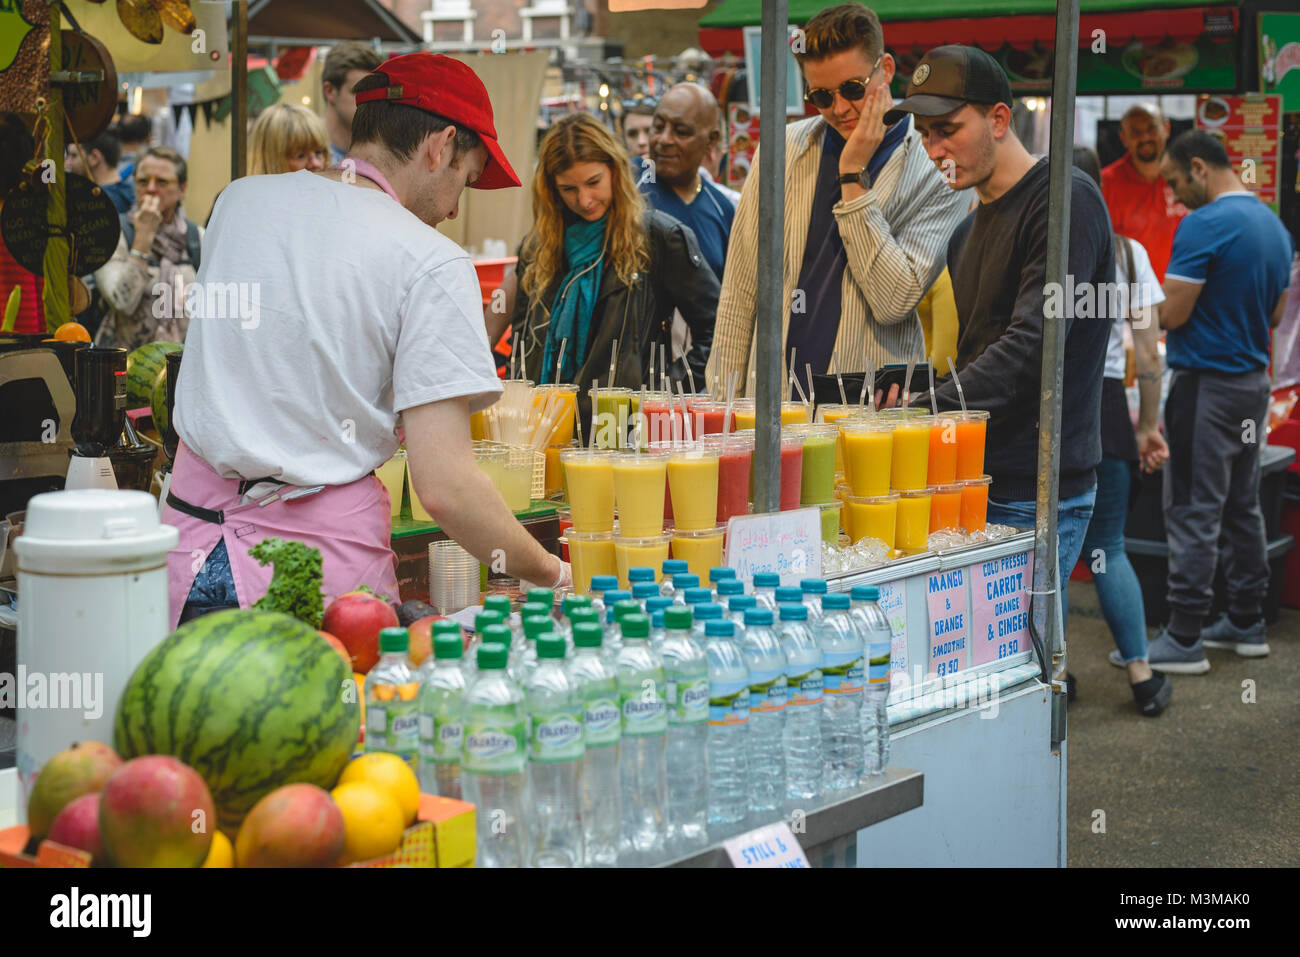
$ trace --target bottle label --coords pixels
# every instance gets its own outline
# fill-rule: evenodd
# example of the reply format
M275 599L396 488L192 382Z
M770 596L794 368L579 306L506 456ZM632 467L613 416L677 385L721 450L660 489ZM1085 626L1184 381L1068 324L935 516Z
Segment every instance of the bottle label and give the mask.
M745 682L721 682L713 681L709 683L708 723L713 726L729 726L742 725L748 722L750 710L750 688Z
M789 677L789 707L807 707L821 703L823 699L823 675L819 668L801 675Z
M454 763L460 761L463 741L463 726L460 720L449 715L434 717L434 749L432 757L438 763Z
M368 736L385 734L387 730L387 710L384 706L371 703L366 710L366 731Z
M647 678L640 687L634 687L623 691L621 695L622 709L622 723L621 732L624 737L664 733L667 727L667 708L664 695L664 683Z
M506 773L523 772L526 761L526 735L523 723L507 726L491 725L471 722L464 725L463 752L463 769L471 773Z
M584 751L583 742L583 727L576 713L537 714L533 717L529 759L538 762L559 762L575 760L582 757Z
M419 715L419 754L422 759L433 760L436 751L434 737L434 715L422 711Z
M766 713L778 713L784 710L787 704L788 678L781 670L756 670L750 671L750 694L749 709L751 714Z
M707 721L709 714L709 685L707 674L699 677L676 682L676 693L675 700L669 702L669 724L695 724Z
M601 697L586 701L583 717L584 744L589 747L617 743L620 738L620 723L621 713L618 699Z
M862 654L844 653L833 654L825 653L823 659L823 685L825 694L852 694L861 692L864 688L865 677L864 660Z
M887 638L883 641L872 641L868 647L869 669L869 679L871 684L888 684L890 680L891 641Z

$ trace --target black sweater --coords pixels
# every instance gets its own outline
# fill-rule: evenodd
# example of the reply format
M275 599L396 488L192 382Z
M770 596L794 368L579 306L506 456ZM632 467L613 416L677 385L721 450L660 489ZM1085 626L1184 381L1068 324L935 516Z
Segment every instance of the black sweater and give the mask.
M990 411L985 468L992 478L991 496L1002 501L1029 501L1035 499L1042 340L1045 301L1052 315L1065 316L1065 341L1061 422L1059 495L1063 499L1085 493L1095 482L1095 468L1100 460L1100 396L1111 321L1106 291L1116 279L1111 224L1100 190L1086 174L1073 168L1068 269L1074 285L1045 300L1048 219L1048 161L1043 158L1003 196L980 207L957 227L948 243L948 262L959 319L957 367L969 408ZM940 408L959 409L957 391L949 378L935 388Z

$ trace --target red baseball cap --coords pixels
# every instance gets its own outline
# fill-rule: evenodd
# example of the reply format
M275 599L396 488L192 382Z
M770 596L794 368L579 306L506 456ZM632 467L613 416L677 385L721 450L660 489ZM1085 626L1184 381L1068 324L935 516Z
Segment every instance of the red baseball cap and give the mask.
M450 57L426 52L397 55L379 66L373 73L387 75L388 86L356 93L357 104L380 100L408 105L445 118L478 134L490 156L474 189L493 189L522 186L520 181L510 165L497 140L491 103L483 83L469 66Z

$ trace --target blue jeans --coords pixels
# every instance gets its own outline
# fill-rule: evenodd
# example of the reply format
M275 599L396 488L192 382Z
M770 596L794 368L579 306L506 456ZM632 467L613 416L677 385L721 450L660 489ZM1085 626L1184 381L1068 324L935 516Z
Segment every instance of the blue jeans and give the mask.
M1126 554L1124 539L1131 479L1129 462L1114 458L1104 458L1097 469L1098 482L1093 513L1084 541L1083 559L1092 570L1100 606L1116 645L1126 663L1147 658L1147 643L1144 600L1137 576Z
M1092 513L1097 491L1095 486L1087 492L1058 502L1058 537L1059 585L1061 596L1062 628L1065 624L1068 608L1068 577L1079 556ZM1036 501L1000 502L989 499L987 519L991 523L1015 526L1019 528L1034 528L1036 520Z

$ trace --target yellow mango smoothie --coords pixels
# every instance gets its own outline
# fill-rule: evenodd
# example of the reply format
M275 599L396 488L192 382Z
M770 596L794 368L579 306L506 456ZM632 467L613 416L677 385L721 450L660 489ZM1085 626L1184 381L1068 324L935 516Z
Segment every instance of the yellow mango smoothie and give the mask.
M611 532L613 527L615 505L613 471L614 455L606 452L582 450L565 450L561 455L575 532Z
M669 460L668 453L646 453L638 454L622 454L614 458L612 467L615 501L618 512L621 534L628 538L642 538L662 534L664 522L664 500L663 491Z
M680 530L712 529L716 524L719 456L717 450L702 447L674 453L668 458L667 471L675 525Z

